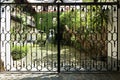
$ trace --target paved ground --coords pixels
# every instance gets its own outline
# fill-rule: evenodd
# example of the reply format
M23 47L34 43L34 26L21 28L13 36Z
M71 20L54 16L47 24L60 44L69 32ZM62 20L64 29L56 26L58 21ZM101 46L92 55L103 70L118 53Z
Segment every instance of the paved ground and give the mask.
M93 73L95 74L61 74L63 73L59 74L50 74L46 73L48 74L0 74L0 80L120 80L120 73L107 73L101 74L103 73L100 74L96 73L98 74Z

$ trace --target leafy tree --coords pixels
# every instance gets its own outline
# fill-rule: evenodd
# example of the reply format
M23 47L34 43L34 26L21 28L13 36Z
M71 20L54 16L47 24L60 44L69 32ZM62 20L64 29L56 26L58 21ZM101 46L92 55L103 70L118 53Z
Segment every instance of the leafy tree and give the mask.
M47 33L49 30L50 29L55 29L57 25L56 26L57 22L53 22L53 18L56 18L57 20L57 13L55 12L40 12L42 13L38 13L34 14L35 21L37 29L40 30L41 30Z
M62 37L64 41L63 42L63 43L67 42L65 43L69 44L73 43L72 46L75 45L73 46L81 50L85 53L90 53L90 49L91 50L91 54L93 54L93 57L99 56L103 55L101 56L106 56L107 52L105 51L107 51L106 44L105 40L107 39L107 30L109 19L108 12L110 11L107 9L105 9L101 6L88 6L86 8L86 6L82 8L84 9L79 10L75 10L64 12L62 13L60 17L61 24L60 28L61 26ZM100 40L102 41L99 41Z

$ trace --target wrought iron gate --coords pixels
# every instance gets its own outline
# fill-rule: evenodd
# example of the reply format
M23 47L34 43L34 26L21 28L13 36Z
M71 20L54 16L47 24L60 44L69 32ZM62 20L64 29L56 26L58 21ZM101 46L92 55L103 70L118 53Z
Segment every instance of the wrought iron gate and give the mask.
M15 71L24 72L28 71L37 72L83 72L110 71L118 71L118 3L116 2L108 2L104 3L100 2L96 3L93 2L89 3L35 3L0 3L1 4L0 9L1 7L0 13L1 11L0 36L0 70L3 71L8 71L17 72Z

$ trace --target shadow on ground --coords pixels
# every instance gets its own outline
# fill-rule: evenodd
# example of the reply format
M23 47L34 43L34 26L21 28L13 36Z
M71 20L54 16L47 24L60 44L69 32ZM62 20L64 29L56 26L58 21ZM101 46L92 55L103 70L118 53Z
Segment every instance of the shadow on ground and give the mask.
M32 75L28 77L20 79L21 80L120 80L120 73L112 73L110 74L106 73L104 74L48 74L38 75L38 76L35 74Z

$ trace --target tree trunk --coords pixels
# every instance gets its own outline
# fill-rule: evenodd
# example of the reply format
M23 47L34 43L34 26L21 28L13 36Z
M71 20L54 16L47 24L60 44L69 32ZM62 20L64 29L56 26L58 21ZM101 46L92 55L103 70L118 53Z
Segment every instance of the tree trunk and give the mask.
M107 56L107 41L106 43L107 37L107 31L106 27L102 27L102 30L96 34L89 34L92 36L87 36L89 37L85 38L85 34L81 34L77 33L73 30L69 29L69 28L66 24L65 26L66 34L65 32L66 36L65 34L65 40L67 40L72 36L70 35L74 35L76 38L77 44L80 45L81 45L81 49L79 49L83 51L80 51L86 54L91 54L91 58L102 60L106 60L105 59Z
M0 58L0 72L5 71L4 67L4 63Z

